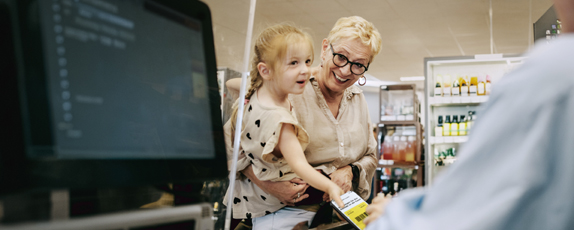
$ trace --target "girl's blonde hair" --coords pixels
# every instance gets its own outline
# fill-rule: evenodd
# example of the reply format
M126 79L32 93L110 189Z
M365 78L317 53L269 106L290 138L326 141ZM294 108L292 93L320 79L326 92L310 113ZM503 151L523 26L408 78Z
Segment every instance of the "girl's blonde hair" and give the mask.
M342 39L352 39L359 38L362 43L367 46L371 48L371 56L369 60L371 63L376 55L380 52L381 48L382 39L380 34L377 30L372 23L359 16L353 16L349 17L343 17L338 20L330 32L327 38L331 43L335 43Z
M266 63L271 72L277 70L282 62L287 56L289 45L300 43L307 43L309 47L312 63L314 55L312 39L309 34L294 26L289 24L284 23L269 27L261 32L255 41L253 58L251 62L250 79L250 83L244 99L250 99L257 89L261 87L263 83L263 79L258 70L257 65L261 62ZM237 119L238 103L243 103L243 99L239 99L232 108L233 110L231 117L231 125L232 137L234 133L236 120Z

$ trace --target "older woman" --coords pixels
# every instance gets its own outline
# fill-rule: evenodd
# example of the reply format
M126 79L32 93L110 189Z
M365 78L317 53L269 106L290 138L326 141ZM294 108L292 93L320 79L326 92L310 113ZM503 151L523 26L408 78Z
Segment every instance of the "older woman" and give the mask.
M366 100L360 89L353 84L366 81L364 74L368 69L370 64L381 49L381 40L379 32L371 23L359 16L339 18L326 39L322 40L320 66L315 68L303 94L290 96L299 121L309 134L310 142L305 151L308 162L328 176L345 191L353 190L365 199L369 197L372 179L377 165L376 150L377 145L371 131L370 119ZM325 196L314 195L306 201L309 196L308 186L302 181L281 182L259 181L250 167L237 169L264 191L276 197L288 206L268 216L264 224L274 229L290 229L299 222L311 220ZM239 89L240 79L227 83L228 87ZM232 145L228 142L228 148Z

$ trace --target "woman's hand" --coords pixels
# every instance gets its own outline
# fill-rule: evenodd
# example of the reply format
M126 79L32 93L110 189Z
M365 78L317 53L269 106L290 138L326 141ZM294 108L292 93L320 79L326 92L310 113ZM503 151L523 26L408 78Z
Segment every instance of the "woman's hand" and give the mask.
M331 181L338 185L343 191L344 194L352 189L352 183L353 177L352 168L348 165L343 167L336 170L336 171L329 175L331 177ZM328 195L326 192L323 197L323 200L326 201L328 200Z
M297 181L297 179L293 179L292 181L276 182L266 181L261 181L263 186L260 186L263 190L279 199L283 203L288 206L295 206L295 203L300 202L310 196L304 193L309 186L305 183L294 183L293 181Z
M310 196L304 193L309 186L309 185L302 180L298 178L296 178L290 181L270 182L272 181L261 181L254 175L253 170L251 165L246 168L242 173L264 191L274 196L280 200L284 204L288 206L295 206L295 203L300 202Z
M367 225L374 221L384 214L384 210L388 203L392 199L390 195L386 197L381 193L379 193L373 200L371 204L367 207L366 211L368 215L368 217L364 219L363 223L364 222Z

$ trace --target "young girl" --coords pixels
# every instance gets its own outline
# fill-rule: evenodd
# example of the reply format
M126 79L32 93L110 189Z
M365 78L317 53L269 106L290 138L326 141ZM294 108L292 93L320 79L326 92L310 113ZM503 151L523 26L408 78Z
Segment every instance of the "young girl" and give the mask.
M337 185L310 166L306 159L303 151L310 141L306 132L298 122L288 97L289 94L301 94L310 76L309 68L313 60L313 48L311 39L309 35L292 26L281 24L267 28L263 31L255 42L254 53L250 75L251 79L250 87L245 97L246 101L241 134L241 145L238 168L242 169L251 164L254 173L260 181L289 181L295 178L301 178L310 185L328 194L341 207L345 206L339 196L344 193ZM248 179L238 177L235 184L233 202L233 219L253 218L253 228L257 229L257 218L274 212L286 206L276 198L262 190ZM232 146L234 129L237 113L237 107L226 125L226 145L228 149ZM246 194L241 191L256 191L255 194Z

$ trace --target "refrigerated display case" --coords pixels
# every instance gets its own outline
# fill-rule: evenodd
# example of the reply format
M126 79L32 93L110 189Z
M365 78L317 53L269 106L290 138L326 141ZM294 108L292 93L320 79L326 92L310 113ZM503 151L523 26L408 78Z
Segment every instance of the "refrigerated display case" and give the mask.
M238 95L230 95L230 92L225 85L227 81L233 78L241 78L241 73L226 67L218 67L217 74L219 89L221 99L221 103L222 119L224 125L230 117L232 113L232 107L234 102L236 101L233 99L238 97Z
M549 42L554 39L561 34L562 27L561 22L558 17L552 5L533 25L533 37L535 42L541 39L543 39Z
M508 72L520 65L525 58L519 55L492 54L488 55L425 58L425 115L424 124L426 141L425 145L426 169L426 176L425 180L427 184L432 184L435 176L449 165L455 164L459 150L469 139L474 121L480 117L481 104L488 101L490 91L496 87L496 82Z
M381 192L394 194L400 190L424 185L424 159L422 143L423 135L423 130L420 115L421 109L420 102L416 93L416 85L412 84L404 85L384 85L380 87L379 121L377 129L378 155L379 162L375 178L375 193Z

